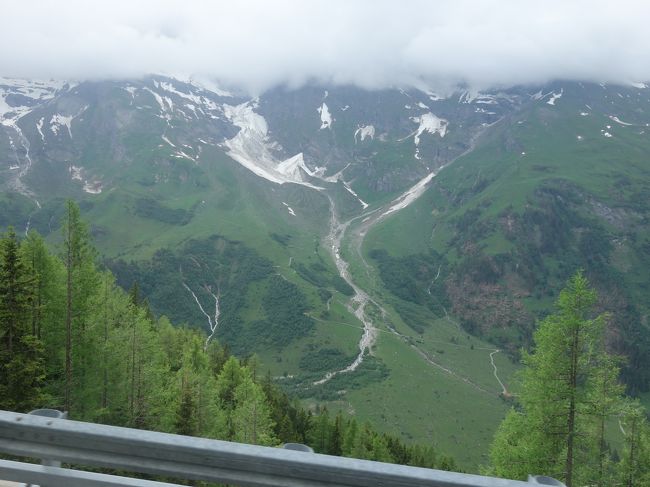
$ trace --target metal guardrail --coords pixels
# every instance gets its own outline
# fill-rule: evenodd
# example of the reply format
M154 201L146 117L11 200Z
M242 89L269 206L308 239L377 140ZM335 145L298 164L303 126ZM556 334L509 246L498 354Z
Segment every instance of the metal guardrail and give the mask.
M185 479L197 480L253 487L332 487L530 487L535 485L560 486L564 484L548 477L529 477L528 482L442 471L324 455L288 449L265 447L215 440L162 433L0 411L0 452L21 456L63 462L67 464L99 467ZM0 479L36 483L50 487L173 487L175 484L101 474L51 466L0 460Z

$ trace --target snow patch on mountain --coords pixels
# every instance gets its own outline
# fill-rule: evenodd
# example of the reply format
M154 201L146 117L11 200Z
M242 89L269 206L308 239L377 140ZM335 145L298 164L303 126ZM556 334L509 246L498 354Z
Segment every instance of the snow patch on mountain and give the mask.
M36 125L38 133L39 133L41 138L43 142L45 142L45 138L44 134L42 130L44 123L44 117L41 117L37 123Z
M133 86L127 86L122 88L129 93L133 99L135 98L135 94L137 90L137 88Z
M394 200L389 208L380 215L379 219L382 219L395 212L407 207L421 196L427 188L427 184L434 178L437 173L433 172L426 176L404 193Z
M429 90L423 92L428 96L428 98L432 101L440 101L446 99L446 97L440 95L432 91L427 91Z
M194 162L197 162L196 158L189 155L185 152L181 150L178 150L171 154L172 157L186 159L190 160Z
M613 121L621 125L626 126L630 126L634 125L634 124L621 121L618 117L609 115L611 116L608 117Z
M321 121L321 125L320 129L324 129L329 128L331 129L331 127L333 120L328 107L326 103L323 103L317 110L320 115Z
M271 149L277 148L277 144L270 141L268 135L268 126L265 118L253 110L258 107L258 100L256 99L236 106L224 105L224 115L241 130L231 139L224 142L224 146L228 149L228 155L236 161L257 175L277 184L292 183L300 184L317 189L322 189L306 181L301 170L310 175L314 174L305 164L302 152L283 161L278 160L272 153Z
M69 167L69 172L72 180L77 180L81 181L83 180L82 173L82 167L71 165Z
M286 202L282 202L282 204L286 207L288 211L292 216L296 216L295 212L294 211Z
M67 167L70 175L71 180L81 182L83 191L89 194L100 194L102 191L102 182L96 179L92 180L88 180L84 178L85 169L80 166L71 165Z
M101 193L103 189L102 184L100 181L85 181L83 187L83 191L89 194L99 194Z
M195 108L194 105L205 108L209 111L218 110L219 106L207 97L196 93L191 92L187 93L179 90L170 82L159 82L158 85L161 89L193 103L191 110ZM190 105L185 105L190 109Z
M326 177L321 177L324 181L332 183L335 183L343 179L343 172L349 167L350 167L351 163L348 163L345 167L334 174L334 175Z
M430 112L429 112L417 117L411 117L412 121L420 125L414 134L414 141L416 146L418 146L420 141L420 136L425 132L435 135L437 132L443 138L446 134L448 121L440 118Z
M459 103L468 104L472 103L491 104L497 104L496 96L489 94L485 94L475 90L467 90L462 92L459 98Z
M285 177L295 181L302 181L303 179L302 171L313 177L317 175L306 166L304 160L303 153L298 153L298 154L281 162L277 166L277 171Z
M64 126L66 127L70 138L72 138L71 127L71 123L74 116L64 116L60 114L54 114L51 119L49 123L50 123L50 130L56 135L58 135L61 128Z
M480 113L488 115L496 115L496 112L489 111L483 108L478 107L475 109L475 113Z
M190 78L184 79L181 77L175 77L179 80L199 89L212 93L220 97L229 98L234 98L235 96L233 93L223 88L219 85L212 79L200 79Z
M368 125L366 126L361 126L356 130L354 135L355 143L357 142L357 138L359 137L362 143L367 137L374 140L375 134L375 129L373 125Z
M176 145L171 142L166 136L166 135L163 134L161 137L163 141L164 141L169 145L174 148L176 148Z
M555 105L556 100L557 100L562 97L563 93L563 89L561 89L559 93L555 93L554 91L550 98L546 103L550 105Z
M143 88L147 91L152 95L159 106L160 110L165 115L168 110L167 106L164 101L162 96L155 92L149 88Z
M26 80L22 79L0 77L0 124L7 126L13 126L17 120L29 113L35 108L51 99L61 90L67 85L68 89L74 85L61 81ZM32 101L24 100L28 99Z
M6 103L5 98L5 96L1 95L0 96L0 120L4 119L7 114L11 114L15 112L15 109Z
M369 205L359 197L357 193L352 189L348 182L343 182L344 186L344 188L358 200L362 206L363 209L366 209Z

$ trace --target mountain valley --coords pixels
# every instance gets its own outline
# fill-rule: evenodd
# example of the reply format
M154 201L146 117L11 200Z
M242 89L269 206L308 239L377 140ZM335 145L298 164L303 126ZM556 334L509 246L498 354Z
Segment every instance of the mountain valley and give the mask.
M254 98L185 80L153 75L139 80L67 82L33 81L0 78L0 227L40 231L54 248L61 243L60 223L68 197L78 201L105 264L127 290L136 282L154 313L205 332L206 340L217 340L241 356L256 354L278 383L309 405L345 411L384 430L439 447L469 469L484 463L495 429L511 405L520 350L529 346L537 322L552 311L552 301L569 277L581 267L600 293L599 309L613 313L607 331L608 348L627 357L622 373L629 392L646 398L650 383L650 328L647 298L650 280L650 88L642 84L622 86L567 82L494 91L441 93L415 89L365 90L350 86L308 86L297 89L276 88Z

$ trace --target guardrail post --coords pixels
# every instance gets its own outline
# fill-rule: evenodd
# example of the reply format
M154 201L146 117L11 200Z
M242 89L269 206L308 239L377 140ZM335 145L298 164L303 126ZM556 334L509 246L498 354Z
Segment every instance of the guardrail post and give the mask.
M63 412L55 409L43 408L30 411L28 414L38 416L46 417L56 419L67 419L68 414L66 410ZM41 458L41 465L46 466L61 467L61 462L49 459ZM33 484L26 484L26 487L31 487Z
M528 482L534 485L545 485L550 486L565 487L565 484L553 478L546 476L535 476L529 475Z
M306 445L298 443L286 443L282 445L283 449L313 453L314 453L314 449Z

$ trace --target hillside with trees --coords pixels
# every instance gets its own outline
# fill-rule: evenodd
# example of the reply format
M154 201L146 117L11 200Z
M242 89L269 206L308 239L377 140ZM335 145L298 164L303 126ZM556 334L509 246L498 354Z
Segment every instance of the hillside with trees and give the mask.
M535 351L523 355L524 368L521 378L521 392L517 399L517 406L510 411L498 430L491 449L492 471L497 476L525 479L530 472L541 472L564 481L568 487L583 485L609 486L613 485L650 486L650 430L644 409L639 404L623 396L623 387L619 381L621 359L607 353L604 346L605 324L612 316L594 313L598 297L581 272L571 278L557 301L557 312L547 317L534 334ZM617 423L624 437L621 451L613 452L608 440L607 423Z
M117 285L111 272L99 268L87 224L80 218L78 205L69 201L62 223L62 242L59 253L52 253L34 230L21 240L11 228L0 238L0 409L24 412L43 407L67 410L71 419L277 447L284 442L297 442L311 445L317 452L426 467L458 470L455 462L429 445L407 445L395 436L380 433L370 425L339 413L331 416L327 409L306 410L277 386L269 373L263 373L258 358L251 356L240 360L214 340L207 341L205 334L193 328L176 327L165 317L156 318L136 285L127 293Z

